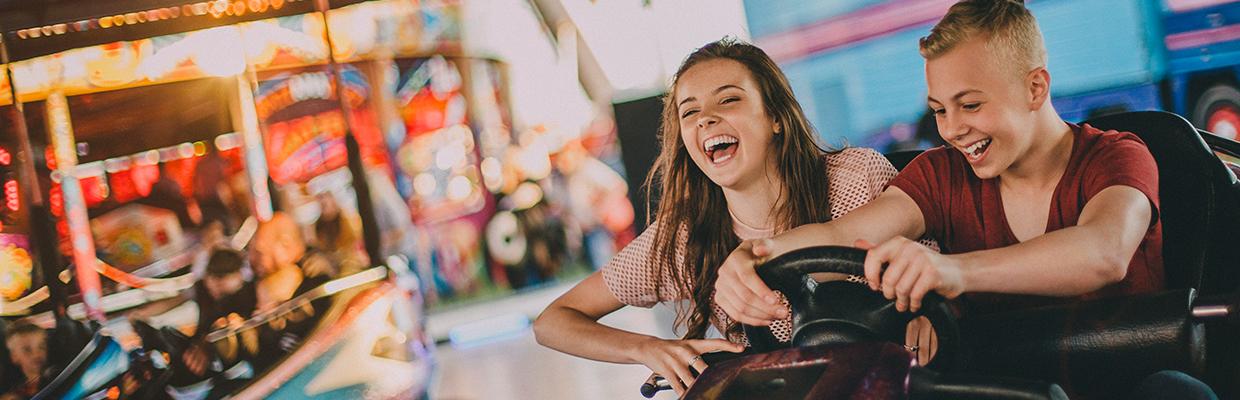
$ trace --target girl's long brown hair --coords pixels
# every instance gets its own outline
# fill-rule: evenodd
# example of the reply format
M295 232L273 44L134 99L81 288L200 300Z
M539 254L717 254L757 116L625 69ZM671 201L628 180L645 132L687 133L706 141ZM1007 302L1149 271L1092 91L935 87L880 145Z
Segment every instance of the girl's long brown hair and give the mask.
M729 59L739 62L748 69L761 91L765 110L784 129L774 136L774 146L779 150L777 167L783 183L781 198L773 212L780 231L804 224L830 221L831 217L823 148L795 98L786 77L770 57L758 47L730 38L725 38L698 49L687 57L671 81L672 92L665 97L661 124L662 150L646 182L646 188L661 188L655 219L657 226L651 257L658 277L669 271L676 288L693 300L688 309L678 309L676 324L688 326L684 339L703 339L711 321L714 286L719 266L739 244L721 187L710 180L690 158L681 135L676 103L677 82L686 71L701 62L717 59ZM739 334L739 325L731 324L725 333L730 339ZM677 247L684 248L683 267L678 268Z

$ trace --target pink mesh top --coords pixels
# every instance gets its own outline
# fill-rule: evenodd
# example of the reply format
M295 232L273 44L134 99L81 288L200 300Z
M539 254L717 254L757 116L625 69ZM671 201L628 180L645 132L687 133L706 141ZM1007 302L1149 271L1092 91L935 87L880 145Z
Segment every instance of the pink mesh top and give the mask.
M624 304L648 308L660 302L674 302L691 298L688 294L676 288L668 271L657 277L650 256L656 229L663 225L656 222L625 247L601 270L605 283L614 296ZM833 219L837 218L877 197L897 172L885 157L872 149L864 148L849 148L838 153L826 155L827 172L829 179L829 202ZM772 229L758 229L747 226L733 218L733 229L741 240L760 239L779 233ZM789 341L791 334L791 318L774 322L771 327L775 337L781 341ZM726 332L726 328L732 321L717 304L712 304L713 313L712 324L721 332ZM683 268L684 250L677 250L677 268ZM748 341L741 337L732 340L744 344ZM686 240L685 235L681 235L682 242L678 245L683 246Z

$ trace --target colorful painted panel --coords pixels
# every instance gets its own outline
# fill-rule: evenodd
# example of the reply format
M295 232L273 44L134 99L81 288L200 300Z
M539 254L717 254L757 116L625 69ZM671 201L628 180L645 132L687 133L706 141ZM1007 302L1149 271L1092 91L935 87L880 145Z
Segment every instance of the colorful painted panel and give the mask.
M387 136L388 148L393 148L394 168L398 191L407 202L413 220L419 228L419 254L414 264L428 284L428 303L475 297L496 289L481 240L483 229L491 214L491 194L484 186L474 128L470 126L465 77L462 73L466 60L433 57L396 60L397 78L386 95L394 105L391 116L396 122Z
M265 146L270 175L276 183L304 182L313 177L347 164L344 137L347 126L337 95L341 93L329 67L316 66L260 73L259 84L255 91L255 103L259 120L266 125L263 142ZM347 64L341 64L344 78L343 93L352 108L354 121L353 132L362 146L364 159L375 151L382 151L380 134L374 122L368 99L370 86L362 72Z

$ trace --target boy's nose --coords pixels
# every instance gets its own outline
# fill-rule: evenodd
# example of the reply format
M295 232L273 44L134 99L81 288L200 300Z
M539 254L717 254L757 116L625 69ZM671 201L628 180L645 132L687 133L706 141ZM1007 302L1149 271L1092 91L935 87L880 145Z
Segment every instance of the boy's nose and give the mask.
M947 113L940 120L938 126L940 132L940 136L948 143L952 143L957 139L965 135L968 131L967 127L962 123L960 123L959 118L952 116L951 113Z

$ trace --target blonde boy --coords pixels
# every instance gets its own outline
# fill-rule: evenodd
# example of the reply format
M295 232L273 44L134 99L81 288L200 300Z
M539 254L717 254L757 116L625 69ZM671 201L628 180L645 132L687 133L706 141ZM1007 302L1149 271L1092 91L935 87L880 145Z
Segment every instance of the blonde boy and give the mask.
M1051 105L1045 47L1035 19L1020 2L1008 0L967 0L954 5L921 45L928 88L927 102L935 112L940 135L950 145L925 152L904 169L877 199L832 222L804 226L766 240L743 243L720 267L716 301L732 317L745 324L766 325L784 311L754 272L756 260L813 245L853 245L869 249L864 268L871 288L882 291L901 310L916 310L929 290L951 299L966 294L971 312L982 313L1162 289L1163 282L1156 165L1142 142L1132 133L1105 132L1064 122ZM931 330L918 328L910 324L908 344L922 343L920 360L929 360ZM942 255L914 241L924 235L937 239L943 249ZM890 266L880 275L882 264Z

